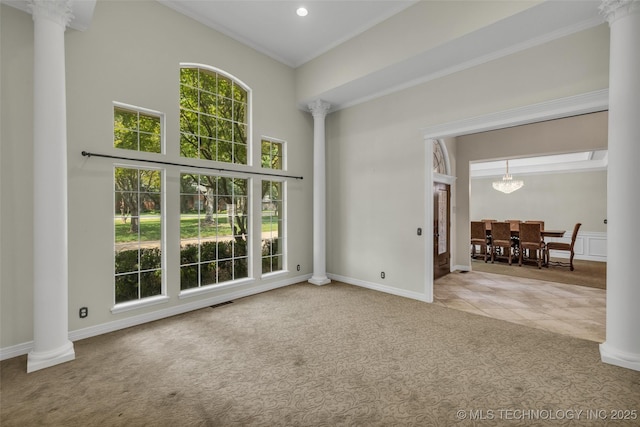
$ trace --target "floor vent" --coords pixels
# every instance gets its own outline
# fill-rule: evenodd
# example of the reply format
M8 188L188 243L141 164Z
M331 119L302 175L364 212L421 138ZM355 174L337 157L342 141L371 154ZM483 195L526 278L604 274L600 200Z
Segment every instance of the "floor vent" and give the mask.
M226 305L231 304L234 302L232 301L227 301L225 302L224 302L212 305L210 308L215 308Z

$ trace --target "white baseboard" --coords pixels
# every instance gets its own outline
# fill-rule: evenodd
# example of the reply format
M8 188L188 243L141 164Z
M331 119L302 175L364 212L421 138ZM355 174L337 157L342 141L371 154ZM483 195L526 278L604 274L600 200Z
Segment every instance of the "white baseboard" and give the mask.
M248 289L213 297L175 306L145 314L126 318L69 332L69 340L75 341L131 327L196 310L217 304L252 295L306 281L311 278L311 274L299 276L280 281L270 283L252 287ZM33 348L33 341L27 342L0 349L0 360L3 360L23 355L29 353Z
M370 289L394 295L417 300L425 302L429 302L426 293L422 293L411 291L401 289L372 282L370 282L330 273L327 275L330 279L345 283Z

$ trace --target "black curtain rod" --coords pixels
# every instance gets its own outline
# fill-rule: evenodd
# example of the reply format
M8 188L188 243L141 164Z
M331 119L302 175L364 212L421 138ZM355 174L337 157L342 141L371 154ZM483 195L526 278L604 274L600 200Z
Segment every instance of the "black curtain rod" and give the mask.
M83 151L80 153L85 157L93 157L91 156L99 157L140 162L176 166L188 168L193 168L211 170L222 172L229 172L254 175L263 176L270 176L277 177L298 179L302 180L303 176L296 176L280 174L275 174L247 171L240 171L222 168L202 166L189 165L171 162L151 160L133 158L94 153Z

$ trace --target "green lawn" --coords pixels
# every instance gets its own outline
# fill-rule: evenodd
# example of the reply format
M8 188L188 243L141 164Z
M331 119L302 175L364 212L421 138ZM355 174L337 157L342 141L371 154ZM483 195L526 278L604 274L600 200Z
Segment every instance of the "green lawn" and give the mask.
M161 232L160 217L146 217L142 216L140 219L140 241L155 241L160 240ZM200 237L227 236L232 236L232 231L226 215L218 215L215 224L200 224ZM130 228L130 217L125 224L119 216L114 221L116 239L116 243L122 243L139 241L137 233L131 233ZM181 231L181 238L185 239L198 237L198 218L191 215L182 215L180 223ZM263 216L262 221L262 231L268 231L277 226L275 217Z

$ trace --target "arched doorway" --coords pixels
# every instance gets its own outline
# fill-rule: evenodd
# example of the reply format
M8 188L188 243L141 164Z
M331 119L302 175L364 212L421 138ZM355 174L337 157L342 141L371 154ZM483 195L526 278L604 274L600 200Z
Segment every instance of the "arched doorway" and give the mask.
M433 162L433 216L433 280L450 273L451 269L451 187L456 178L450 175L450 163L446 146L443 141L434 139L432 143L433 148L432 152Z

